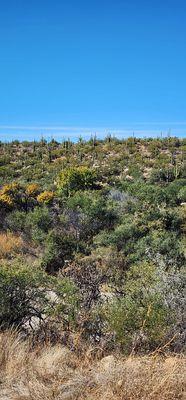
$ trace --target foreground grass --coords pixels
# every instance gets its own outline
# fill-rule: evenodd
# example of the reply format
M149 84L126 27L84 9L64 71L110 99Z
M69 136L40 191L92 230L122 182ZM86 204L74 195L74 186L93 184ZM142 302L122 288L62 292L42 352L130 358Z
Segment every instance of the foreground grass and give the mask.
M85 400L120 400L165 400L184 399L184 362L185 360L183 356L168 356L163 358L159 356L131 357L126 358L110 356L104 357L100 360L93 358L92 353L92 349L87 350L83 356L79 356L59 344L54 346L47 345L31 350L28 343L20 340L17 334L10 332L6 332L0 335L0 400Z

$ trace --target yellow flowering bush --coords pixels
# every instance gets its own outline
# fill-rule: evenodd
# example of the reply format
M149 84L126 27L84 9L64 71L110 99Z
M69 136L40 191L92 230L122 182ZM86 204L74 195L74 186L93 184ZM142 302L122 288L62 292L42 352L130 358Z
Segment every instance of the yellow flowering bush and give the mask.
M4 185L1 189L0 192L0 194L5 194L14 195L15 193L19 188L19 184L15 182L12 182L14 183Z
M35 197L37 194L38 196L39 189L39 185L35 183L31 183L33 184L29 184L26 188L26 193L28 196Z
M67 168L59 174L58 178L57 179L57 187L59 191L60 192L64 193L68 196L79 190L86 190L94 187L94 186L96 182L96 175L94 170L89 168L85 166L82 166L78 167L73 167Z
M13 206L13 199L11 195L7 194L0 193L0 203L2 203L7 206L11 206L9 207Z
M4 205L9 207L13 206L15 199L15 198L19 192L19 184L15 182L12 182L14 183L4 185L1 189L0 192L0 202Z
M37 196L37 201L40 203L49 204L53 201L54 197L54 192L50 191L45 191L41 193Z

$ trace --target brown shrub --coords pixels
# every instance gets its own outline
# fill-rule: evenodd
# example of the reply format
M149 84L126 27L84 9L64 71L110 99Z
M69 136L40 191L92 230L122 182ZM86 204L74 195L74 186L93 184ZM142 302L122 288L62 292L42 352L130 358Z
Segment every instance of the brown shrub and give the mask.
M11 233L0 233L0 259L5 258L9 258L14 252L14 254L17 253L22 250L23 246L23 242L21 238L21 237L18 236Z

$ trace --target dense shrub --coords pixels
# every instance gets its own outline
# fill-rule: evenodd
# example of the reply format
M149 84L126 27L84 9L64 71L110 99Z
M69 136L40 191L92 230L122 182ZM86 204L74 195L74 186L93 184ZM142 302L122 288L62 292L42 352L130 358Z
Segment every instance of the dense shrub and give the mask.
M57 184L59 192L59 193L63 193L68 196L72 195L75 191L79 190L83 190L91 188L94 188L96 184L96 175L94 171L86 167L82 166L83 167L71 167L66 169L60 173L57 179Z
M173 322L173 315L171 316L170 309L165 301L166 293L163 292L161 279L158 275L158 272L153 264L143 263L132 267L127 274L126 281L123 290L123 296L117 297L110 301L104 309L104 314L109 328L115 335L117 341L125 351L134 350L137 348L152 348L156 346L169 334L170 326Z
M45 245L45 250L42 261L42 265L45 269L47 272L51 273L56 272L61 268L64 266L65 262L69 261L73 256L74 251L76 248L76 243L74 237L62 231L58 232L54 230L50 231L46 238Z
M26 221L27 216L25 212L24 211L14 210L6 216L5 223L5 227L9 229L14 232L24 232Z
M33 240L37 243L42 243L53 224L53 219L49 209L45 206L42 207L35 207L34 210L28 213L26 218L25 229L32 239Z
M23 264L18 260L10 264L1 263L0 268L0 324L4 329L13 326L23 327L27 322L31 322L32 317L37 318L39 322L43 321L47 315L53 315L61 319L67 325L72 322L75 322L76 315L78 308L78 294L74 284L73 284L67 279L64 280L51 278L41 269Z

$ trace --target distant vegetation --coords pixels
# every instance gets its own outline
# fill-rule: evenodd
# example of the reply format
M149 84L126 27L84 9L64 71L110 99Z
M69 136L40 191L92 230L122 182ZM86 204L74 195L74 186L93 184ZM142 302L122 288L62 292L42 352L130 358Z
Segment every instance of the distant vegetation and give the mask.
M85 142L81 139L76 143L66 141L59 143L54 141L0 143L0 323L2 331L14 327L35 341L61 342L73 348L84 345L99 346L103 352L119 350L126 354L137 353L151 353L157 349L172 350L178 352L183 351L184 337L184 291L186 179L184 169L184 154L186 147L186 140L177 138L149 139L128 138L124 141L109 137L102 141L95 138Z

